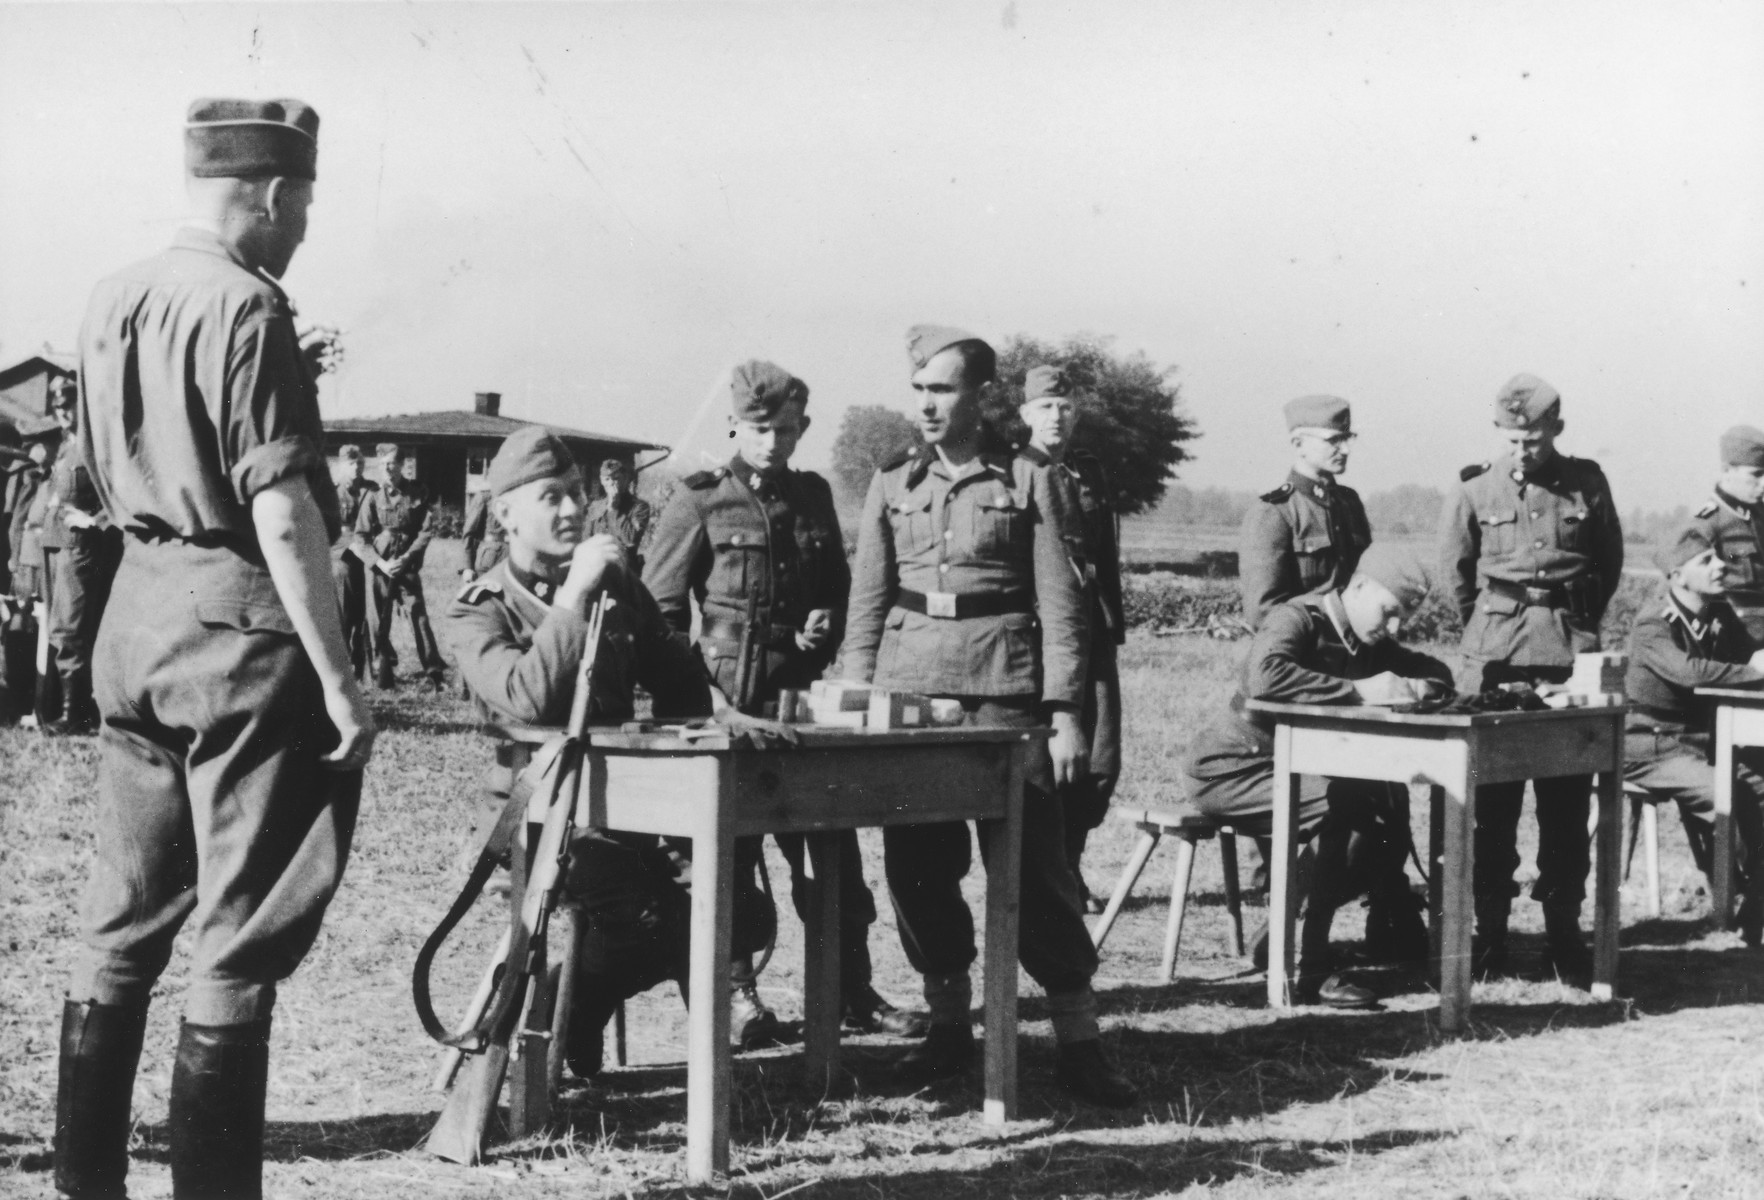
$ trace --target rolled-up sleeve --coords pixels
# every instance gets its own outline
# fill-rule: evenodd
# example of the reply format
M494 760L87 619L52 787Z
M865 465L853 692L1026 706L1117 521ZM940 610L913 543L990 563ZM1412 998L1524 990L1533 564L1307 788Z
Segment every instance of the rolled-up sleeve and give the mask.
M238 501L248 508L257 494L292 476L314 477L325 472L315 388L300 357L292 319L262 304L246 305L236 326L228 359L224 411L217 422L222 461Z

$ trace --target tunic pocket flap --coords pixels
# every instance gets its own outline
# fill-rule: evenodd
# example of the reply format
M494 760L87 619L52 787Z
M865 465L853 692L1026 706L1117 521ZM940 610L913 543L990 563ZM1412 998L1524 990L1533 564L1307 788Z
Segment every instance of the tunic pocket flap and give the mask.
M195 610L196 618L206 626L230 628L245 632L266 632L292 636L296 632L286 611L281 607L240 601L222 600L199 601Z
M1479 518L1482 523L1489 525L1499 525L1513 523L1517 521L1517 511L1507 511L1505 512L1495 512L1483 514Z
M1297 553L1306 554L1316 554L1331 548L1333 544L1327 533L1313 535L1294 538L1294 548Z
M1006 511L1016 511L1022 508L1013 492L1003 491L978 500L979 507L989 510Z
M1519 601L1515 598L1484 591L1478 601L1478 607L1485 613L1504 615L1510 615L1518 612L1521 606Z
M889 510L896 514L905 514L929 511L931 504L931 494L927 491L919 494L909 494L898 501L889 505Z

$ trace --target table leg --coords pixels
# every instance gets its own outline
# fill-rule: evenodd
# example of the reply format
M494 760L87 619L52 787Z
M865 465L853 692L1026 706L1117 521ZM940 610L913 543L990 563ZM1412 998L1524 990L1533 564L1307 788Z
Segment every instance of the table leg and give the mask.
M1608 1001L1613 998L1618 966L1623 829L1621 774L1614 766L1596 776L1596 798L1598 809L1597 854L1594 918L1594 965L1591 994L1595 1000ZM1623 744L1619 734L1616 745Z
M700 828L693 837L687 1111L687 1183L708 1184L717 1172L727 1172L729 1157L729 1103L731 1088L730 1016L730 957L733 886L733 835L725 809L734 796L732 770L724 768L716 797L707 797Z
M1720 704L1716 711L1714 796L1711 895L1715 929L1724 930L1732 910L1733 840L1732 806L1735 771L1734 740L1734 708Z
M820 832L807 834L807 849L812 875L805 933L804 1014L804 1066L812 1085L831 1088L839 1065L840 1016L842 1012L840 894L841 882L840 832Z
M1269 953L1267 980L1267 1000L1271 1008L1289 1008L1293 1002L1292 989L1294 927L1297 903L1297 890L1294 885L1297 784L1291 770L1291 727L1280 723L1275 729L1270 878L1268 909Z
M1017 1110L1017 988L1024 767L1026 747L1019 743L1011 750L1006 813L992 832L987 875L984 998L985 1036L985 1080L983 1119L986 1124L999 1125L1015 1118Z
M548 1049L548 1089L550 1097L555 1097L559 1089L568 1049L568 1031L574 1003L575 979L579 965L581 939L586 925L579 918L579 910L573 905L559 907L552 917L549 933L561 948L560 960L556 972L551 1019L551 1037Z
M1429 832L1426 882L1427 886L1428 922L1430 945L1430 974L1436 989L1440 984L1440 965L1442 958L1443 932L1442 906L1444 871L1444 831L1445 791L1437 786L1429 786L1428 791Z
M1472 994L1472 965L1471 942L1474 919L1473 891L1475 800L1474 746L1466 740L1451 741L1458 758L1449 771L1449 776L1436 791L1442 808L1443 854L1439 867L1440 918L1439 959L1441 1029L1446 1032L1459 1033L1467 1022Z

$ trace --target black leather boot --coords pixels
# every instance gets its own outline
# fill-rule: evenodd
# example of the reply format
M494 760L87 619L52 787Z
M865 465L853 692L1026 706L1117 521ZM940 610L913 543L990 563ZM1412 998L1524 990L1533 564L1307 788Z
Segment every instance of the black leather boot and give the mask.
M1131 1082L1110 1060L1102 1048L1099 1040L1091 1039L1059 1045L1056 1075L1063 1088L1077 1098L1106 1107L1123 1108L1138 1103L1139 1091Z
M182 1025L174 1069L169 1109L170 1155L174 1200L262 1200L262 1146L268 1065L270 1021L266 1019L248 1024L225 1026Z
M1472 943L1472 964L1474 977L1484 979L1503 975L1507 968L1507 945L1510 898L1504 894L1499 896L1474 898L1476 928Z
M612 980L599 975L583 973L578 976L567 1032L565 1061L572 1074L582 1081L594 1080L601 1073L604 1061L604 1029L620 1004L618 989Z
M54 1140L54 1184L59 1193L82 1200L122 1200L126 1198L127 1148L131 1126L131 1099L149 1005L106 1005L68 1000L64 1004Z
M1550 960L1560 979L1582 987L1590 982L1593 971L1593 957L1580 927L1580 902L1547 901L1544 906L1547 948Z

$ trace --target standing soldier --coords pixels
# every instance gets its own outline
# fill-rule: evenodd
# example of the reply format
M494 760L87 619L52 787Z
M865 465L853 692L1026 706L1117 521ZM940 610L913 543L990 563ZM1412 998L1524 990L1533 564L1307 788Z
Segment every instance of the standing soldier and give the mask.
M1495 420L1510 450L1501 460L1466 466L1445 507L1441 525L1441 564L1464 626L1459 691L1473 695L1506 683L1560 684L1570 677L1576 653L1599 650L1601 617L1621 578L1624 554L1619 518L1604 475L1596 463L1559 454L1554 443L1563 429L1558 391L1532 374L1519 374L1496 397ZM1543 907L1550 960L1563 978L1583 978L1591 972L1591 956L1578 925L1590 862L1590 776L1534 779L1539 837L1534 897ZM1522 781L1479 787L1473 850L1478 972L1489 975L1505 968L1508 917L1519 859L1515 844L1525 788Z
M121 555L121 532L110 526L83 460L77 438L77 388L72 380L61 380L53 394L57 419L63 428L63 445L52 470L50 484L53 508L46 528L52 528L59 549L53 557L55 578L51 588L48 639L61 689L61 716L44 724L45 732L55 735L96 733L99 717L93 700L92 651Z
M589 534L607 533L619 541L635 571L640 575L645 564L641 550L652 519L651 505L635 496L635 478L630 466L620 460L608 458L601 463L598 473L604 496L590 505L588 520Z
M421 574L426 549L432 539L434 508L428 489L418 480L416 458L390 442L376 447L386 480L378 492L364 495L355 526L354 550L371 571L376 621L372 639L376 686L389 690L396 686L397 655L390 640L395 607L406 604L419 666L439 692L444 682L444 667L427 613Z
M343 643L326 547L339 528L314 385L279 278L304 236L315 174L317 115L301 101L198 100L190 110L184 139L194 217L164 253L115 274L95 287L80 338L82 456L110 519L127 537L115 589L129 599L103 622L93 662L100 711L98 853L84 899L84 942L63 1014L54 1155L56 1188L71 1196L124 1196L131 1098L150 1000L181 926L195 917L184 1010L170 1090L169 1155L175 1197L258 1197L271 1015L277 988L310 949L347 857L374 730Z
M507 553L506 533L493 514L494 498L487 486L474 493L468 504L467 513L462 533L464 564L460 572L463 579L469 582L487 574Z
M1335 481L1347 466L1352 439L1350 406L1344 398L1313 394L1287 402L1284 411L1293 452L1293 467L1286 482L1261 496L1246 515L1240 534L1239 570L1245 620L1255 629L1272 607L1294 597L1344 588L1371 539L1367 517L1357 492Z
M1089 771L1062 792L1066 855L1086 911L1102 912L1102 903L1089 892L1080 867L1089 832L1102 824L1119 777L1121 761L1121 716L1117 648L1126 641L1119 550L1119 524L1104 467L1095 456L1070 446L1079 415L1075 387L1063 368L1039 365L1028 372L1020 414L1031 438L1020 454L1038 467L1051 465L1055 476L1068 487L1073 527L1082 533L1082 557L1091 595L1091 653L1082 717L1089 748Z
M1693 516L1704 538L1726 565L1725 596L1754 642L1764 645L1764 432L1749 426L1736 426L1722 435L1719 444L1722 468L1712 496Z
M23 620L13 644L19 659L17 691L20 697L30 696L28 707L41 728L60 707L53 658L48 653L49 608L53 594L53 566L58 550L57 539L49 527L52 494L51 475L61 440L60 424L52 421L37 431L26 451L33 465L20 479L19 506L13 524L13 601Z
M357 679L365 681L371 666L370 644L371 634L367 621L366 570L364 560L356 553L354 531L365 496L379 492L379 485L364 476L365 458L359 445L345 445L338 454L345 467L346 477L336 488L342 531L332 546L333 573L338 595L345 641Z
M27 473L34 472L35 464L26 450L18 427L9 421L0 418L0 723L12 722L29 707L25 698L29 689L23 669L22 630L24 606L16 604L13 593L13 529L20 494L26 485Z
M833 659L843 631L850 577L830 488L819 474L788 469L799 438L809 425L807 385L773 364L751 360L736 367L730 376L731 420L738 452L727 465L686 477L669 500L656 527L648 584L669 623L683 636L691 626L690 600L697 600L703 618L698 647L714 683L731 706L755 716L784 689L804 689L821 676ZM877 912L864 878L856 833L842 836L841 989L844 1022L851 1029L910 1035L924 1032L922 1017L899 1010L875 991L866 937ZM809 895L802 835L774 835L792 871L792 897L799 915L806 914ZM763 1026L770 1014L758 997L750 964L738 961L734 969L738 1015ZM759 867L760 838L742 839L743 872Z
M922 448L876 472L862 514L842 663L845 675L859 682L960 700L967 724L1023 728L1053 724L1052 742L1032 741L1024 788L1019 957L1043 989L1059 1048L1058 1079L1079 1098L1117 1107L1132 1104L1138 1092L1101 1050L1092 980L1097 962L1065 851L1064 822L1058 790L1087 772L1088 747L1081 721L1090 638L1089 610L1063 527L1065 500L1049 467L982 452L981 396L997 372L993 348L969 332L919 325L907 334ZM885 865L904 949L923 979L932 1024L926 1039L898 1064L904 1079L929 1079L960 1073L973 1059L970 968L976 956L973 919L960 890L972 853L967 827L960 822L885 829ZM979 822L982 857L991 841L992 823Z

